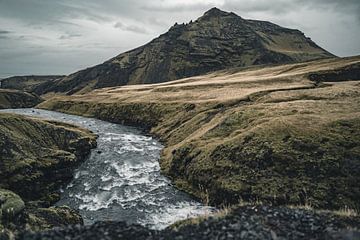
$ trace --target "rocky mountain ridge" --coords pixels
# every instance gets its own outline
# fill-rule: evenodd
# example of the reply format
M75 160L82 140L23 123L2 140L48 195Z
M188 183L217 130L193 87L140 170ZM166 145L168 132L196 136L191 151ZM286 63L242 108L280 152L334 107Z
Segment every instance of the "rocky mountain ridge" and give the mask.
M200 75L212 71L234 67L240 67L263 64L278 64L324 58L334 57L333 55L318 46L300 31L284 28L269 22L243 19L235 14L226 12L213 8L208 11L201 17L195 21L187 24L176 24L167 32L143 46L121 54L99 65L79 71L63 78L41 84L35 88L35 92L43 94L51 92L56 92L69 94L89 92L93 89L124 85L158 83L165 82L186 77Z

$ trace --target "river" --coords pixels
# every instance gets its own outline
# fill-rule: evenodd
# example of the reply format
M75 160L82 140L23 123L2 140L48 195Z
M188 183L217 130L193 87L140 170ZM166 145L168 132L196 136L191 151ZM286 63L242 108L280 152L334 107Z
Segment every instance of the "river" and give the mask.
M2 111L69 123L89 129L99 136L97 140L97 148L93 149L89 157L75 170L73 181L61 190L61 200L55 205L66 205L78 210L83 217L85 224L91 224L98 221L123 221L140 224L155 229L161 229L179 220L211 213L213 209L198 202L185 193L175 189L170 180L160 173L159 158L163 146L154 138L146 135L138 129L95 119L36 109L8 109Z

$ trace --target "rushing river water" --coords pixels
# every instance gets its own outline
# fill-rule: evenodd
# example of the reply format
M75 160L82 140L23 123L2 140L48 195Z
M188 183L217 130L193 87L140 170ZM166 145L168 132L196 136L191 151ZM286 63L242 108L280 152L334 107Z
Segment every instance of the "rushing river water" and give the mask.
M111 220L116 221L125 221L129 223L138 223L156 229L161 229L179 220L212 212L214 210L194 200L189 196L173 187L169 179L160 174L160 167L158 162L162 145L152 137L146 136L138 129L95 119L36 109L13 109L4 111L71 123L89 129L98 135L97 148L92 150L89 158L76 169L73 180L66 188L62 189L61 199L56 205L66 205L79 210L86 224L91 224L97 221Z

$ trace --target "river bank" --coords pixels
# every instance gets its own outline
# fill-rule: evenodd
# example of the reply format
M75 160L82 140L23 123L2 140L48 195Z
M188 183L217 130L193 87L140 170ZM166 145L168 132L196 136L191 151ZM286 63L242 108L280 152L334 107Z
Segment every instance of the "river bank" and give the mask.
M72 179L73 171L85 158L96 145L96 136L90 131L67 124L54 121L49 121L0 112L0 196L0 238L12 237L23 230L38 231L51 228L55 226L65 226L71 224L82 224L83 220L78 212L66 207L50 207L59 200L60 187L65 185Z

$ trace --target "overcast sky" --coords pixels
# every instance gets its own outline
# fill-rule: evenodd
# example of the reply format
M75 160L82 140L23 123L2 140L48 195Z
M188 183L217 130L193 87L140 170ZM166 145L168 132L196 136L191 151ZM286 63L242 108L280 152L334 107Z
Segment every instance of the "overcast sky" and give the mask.
M43 74L67 74L80 69L100 63L120 53L144 44L167 30L176 22L181 23L196 19L209 9L215 6L223 10L234 12L244 18L266 20L273 22L282 26L301 30L323 48L339 56L360 55L360 0L207 0L68 0L0 0L0 78L12 75Z

